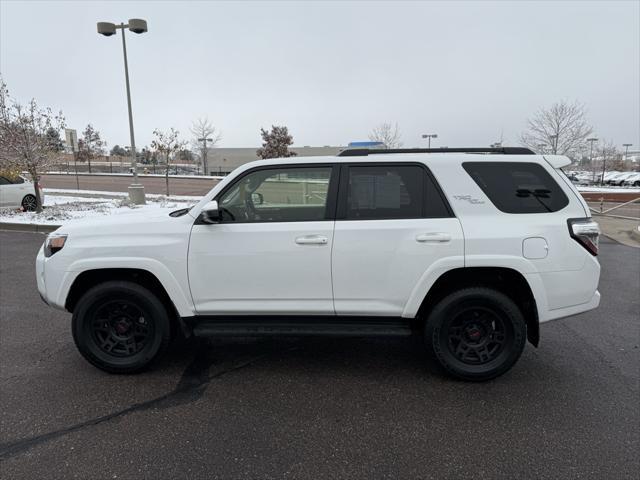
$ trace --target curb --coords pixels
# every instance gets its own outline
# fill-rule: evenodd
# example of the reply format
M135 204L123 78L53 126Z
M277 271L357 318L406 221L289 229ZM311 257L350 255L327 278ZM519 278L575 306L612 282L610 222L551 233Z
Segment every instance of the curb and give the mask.
M32 224L22 223L0 222L0 230L15 231L27 232L42 233L48 233L58 229L61 225L54 225Z

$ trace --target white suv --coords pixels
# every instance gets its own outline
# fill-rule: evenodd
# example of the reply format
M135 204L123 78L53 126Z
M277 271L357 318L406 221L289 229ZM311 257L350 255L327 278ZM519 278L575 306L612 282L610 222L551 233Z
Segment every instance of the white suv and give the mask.
M422 334L429 352L449 374L467 380L487 380L506 372L519 358L527 340L537 346L541 323L591 310L599 305L598 225L591 220L587 205L560 168L571 163L565 156L538 156L525 148L463 149L346 150L336 157L271 159L244 164L218 184L193 208L153 215L136 213L68 224L48 236L36 260L38 290L48 304L72 312L73 338L86 360L105 371L123 373L141 370L165 351L172 335L304 335L389 336Z

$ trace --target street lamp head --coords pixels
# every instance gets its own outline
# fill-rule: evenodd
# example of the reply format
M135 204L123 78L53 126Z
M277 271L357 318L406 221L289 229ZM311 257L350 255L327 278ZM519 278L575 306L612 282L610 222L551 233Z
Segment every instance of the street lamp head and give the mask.
M108 22L98 22L97 25L97 32L102 35L107 36L111 36L116 34L116 28L115 24Z
M594 142L599 140L596 138L587 138L588 143L589 142Z
M146 21L142 19L129 19L128 22L128 26L129 30L133 32L133 33L140 34L147 32L148 30Z

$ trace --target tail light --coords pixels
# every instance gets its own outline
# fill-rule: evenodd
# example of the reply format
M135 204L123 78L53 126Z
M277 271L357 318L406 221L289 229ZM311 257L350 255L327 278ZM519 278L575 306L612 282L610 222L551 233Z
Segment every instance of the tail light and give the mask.
M600 232L599 226L592 218L589 217L585 218L576 218L567 220L570 236L579 243L593 255L596 256L598 253L599 238Z

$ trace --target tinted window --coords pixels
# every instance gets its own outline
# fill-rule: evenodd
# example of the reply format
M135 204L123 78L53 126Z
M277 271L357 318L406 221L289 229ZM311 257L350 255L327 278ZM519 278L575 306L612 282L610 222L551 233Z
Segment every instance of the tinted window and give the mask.
M498 209L507 213L538 213L555 212L565 207L568 203L568 199L559 186L541 165L534 163L504 162L464 162L463 167Z
M11 184L11 182L4 177L1 177L0 175L0 185L4 185Z
M255 171L244 176L220 197L219 202L223 223L311 221L325 220L328 193L332 167L299 167L262 170Z
M445 218L453 216L439 189L430 175L424 172L425 182L425 217L430 218Z
M385 219L420 218L423 214L423 169L418 166L352 166L348 168L348 174L346 219Z

